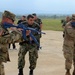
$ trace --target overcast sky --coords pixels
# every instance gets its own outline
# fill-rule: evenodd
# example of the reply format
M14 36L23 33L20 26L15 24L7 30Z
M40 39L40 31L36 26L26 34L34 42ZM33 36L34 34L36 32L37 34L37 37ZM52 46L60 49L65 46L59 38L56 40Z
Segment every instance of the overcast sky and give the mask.
M1 0L0 3L0 11L4 12L2 11L7 10L8 10L16 14L28 14L32 13L45 14L75 14L75 0Z

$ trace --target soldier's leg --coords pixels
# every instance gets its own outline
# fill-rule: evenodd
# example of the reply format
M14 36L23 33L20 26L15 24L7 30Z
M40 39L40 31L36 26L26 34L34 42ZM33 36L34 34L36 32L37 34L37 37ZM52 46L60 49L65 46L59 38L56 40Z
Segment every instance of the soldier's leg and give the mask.
M0 75L5 75L4 68L4 66L2 62L0 62Z
M39 46L37 46L37 50L42 49L41 45L40 44L40 37L38 40Z
M25 56L27 52L26 47L24 46L20 46L20 49L18 55L18 67L19 71L18 75L23 75L23 69L25 65Z
M40 39L38 39L39 46L37 46L37 50L39 50L40 43Z
M37 47L35 47L30 50L29 51L29 55L30 67L29 66L30 70L29 75L33 75L33 71L36 67L36 66L38 55Z
M75 75L75 48L74 50L73 54L74 52L73 57L73 64L74 66L73 75Z
M72 64L73 56L72 52L64 51L65 63L66 75L70 75L70 71ZM71 50L70 49L70 51L71 51Z
M14 50L15 48L16 50L16 46L15 43L12 44Z
M9 48L10 50L10 45L12 44L9 44Z

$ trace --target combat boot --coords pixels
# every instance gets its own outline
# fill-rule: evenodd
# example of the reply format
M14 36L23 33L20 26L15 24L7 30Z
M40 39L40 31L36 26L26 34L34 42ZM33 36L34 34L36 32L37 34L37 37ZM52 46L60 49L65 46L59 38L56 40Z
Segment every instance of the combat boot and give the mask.
M33 75L33 70L30 70L29 75Z
M74 70L72 75L75 75L75 71Z
M23 75L23 69L19 69L19 71L18 75Z
M70 72L70 70L68 68L65 75L71 75Z

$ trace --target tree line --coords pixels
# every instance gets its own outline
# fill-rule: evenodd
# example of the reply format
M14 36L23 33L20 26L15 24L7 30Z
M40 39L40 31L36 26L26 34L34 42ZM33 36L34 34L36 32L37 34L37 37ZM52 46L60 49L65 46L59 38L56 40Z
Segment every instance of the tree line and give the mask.
M61 15L57 14L37 14L39 18L44 19L42 18L46 18L49 19L47 18L56 19L63 19L67 16L71 16L72 15L68 15L64 14L66 15L59 14ZM16 15L16 18L20 19L22 15ZM0 19L2 16L2 12L0 12ZM28 14L24 15L27 16L27 15Z

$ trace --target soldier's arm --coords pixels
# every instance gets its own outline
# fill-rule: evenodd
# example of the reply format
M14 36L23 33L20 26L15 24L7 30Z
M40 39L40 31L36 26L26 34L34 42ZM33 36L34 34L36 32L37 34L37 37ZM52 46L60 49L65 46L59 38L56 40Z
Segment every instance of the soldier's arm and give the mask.
M43 23L42 25L42 21L43 20L39 19L40 23L40 29L42 32L42 27Z
M20 32L14 31L10 33L9 34L4 36L0 36L0 43L4 44L9 43L20 42L22 38L22 34Z
M37 40L38 38L39 40L40 36L37 32L33 32L35 33L32 33ZM36 22L35 26L36 24L35 28L39 29L40 27ZM37 31L39 31L38 29Z
M3 36L1 34L0 39L0 43L7 44L5 43L9 43L22 42L23 40L22 34L21 30L23 29L18 29L16 30L11 32L7 35ZM31 31L26 31L26 36L28 36L29 35Z

